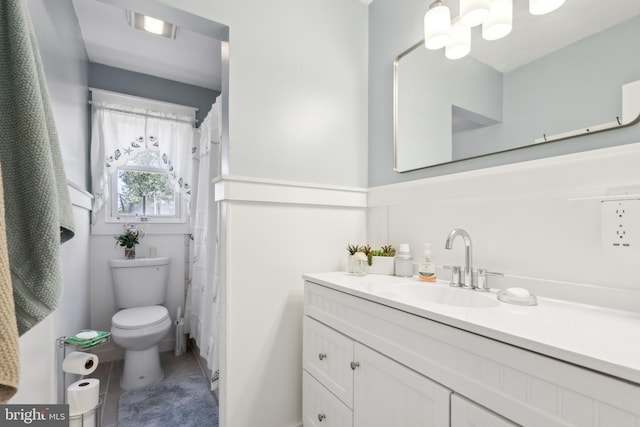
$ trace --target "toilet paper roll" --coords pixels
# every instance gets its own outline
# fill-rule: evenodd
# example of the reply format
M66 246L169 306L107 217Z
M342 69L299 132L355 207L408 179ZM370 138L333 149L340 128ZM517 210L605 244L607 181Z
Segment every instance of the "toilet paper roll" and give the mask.
M94 372L98 365L99 358L94 354L82 352L71 352L64 358L62 365L63 371L68 373L84 375L88 375Z
M86 413L96 408L99 402L99 391L100 383L99 379L89 378L77 381L68 386L67 391L67 399L69 406L69 413L70 417Z

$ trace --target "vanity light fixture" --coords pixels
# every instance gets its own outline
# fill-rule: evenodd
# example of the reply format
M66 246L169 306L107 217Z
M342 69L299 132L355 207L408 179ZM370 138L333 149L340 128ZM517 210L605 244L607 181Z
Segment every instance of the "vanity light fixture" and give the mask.
M451 23L451 41L445 46L445 56L450 59L459 59L469 54L471 47L471 28L463 24L462 23L460 17L456 17Z
M460 19L461 23L469 27L473 27L481 24L489 17L491 4L492 0L460 0Z
M470 28L482 23L482 35L485 40L493 41L504 37L512 31L513 23L513 0L460 0L460 16L451 21L450 11L442 0L435 0L430 6L424 17L424 23L425 45L427 49L435 50L445 47L445 56L450 59L459 59L470 53L470 41L471 35ZM565 0L529 0L529 10L531 14L538 15L552 12L561 6Z
M489 17L482 23L482 37L486 40L497 40L504 37L510 33L512 29L513 15L513 0L493 0L491 4Z
M549 13L555 10L561 6L565 0L529 0L529 10L531 14L536 15L541 15Z
M131 27L140 30L153 34L162 36L171 39L175 39L177 35L178 27L175 25L159 19L128 10L126 10L126 14L128 23Z
M443 4L442 0L435 0L430 6L424 17L425 45L427 49L435 50L446 46L451 38L451 17L449 8Z

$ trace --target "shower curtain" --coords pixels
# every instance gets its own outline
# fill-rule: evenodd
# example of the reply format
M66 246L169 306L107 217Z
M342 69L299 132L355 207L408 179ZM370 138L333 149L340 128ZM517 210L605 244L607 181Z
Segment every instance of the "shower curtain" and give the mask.
M190 285L187 292L185 320L188 328L190 337L194 339L212 374L211 389L217 388L218 380L218 351L217 328L219 323L218 302L219 291L218 256L218 214L217 205L214 204L212 179L219 174L219 155L221 124L218 98L200 127L201 136L198 144L193 148L194 160L197 164L197 182L195 194L191 197L195 199L191 220L191 232L193 240L190 273Z

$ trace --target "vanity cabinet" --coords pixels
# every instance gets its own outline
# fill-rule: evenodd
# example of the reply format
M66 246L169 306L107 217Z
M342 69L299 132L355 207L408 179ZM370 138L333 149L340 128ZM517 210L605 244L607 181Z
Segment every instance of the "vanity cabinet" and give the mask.
M449 406L450 390L409 369L369 348L356 342L354 357L358 364L354 372L354 427L440 427L449 425Z
M356 296L326 281L313 282L313 276L305 281L303 348L303 408L304 426L405 427L431 426L478 427L544 426L549 427L640 427L640 388L637 384L519 347L466 331L460 323L451 326L393 305L382 297L369 297L363 283Z
M442 386L315 320L305 316L304 321L303 369L303 426L360 427L439 427L449 425L449 404L450 390Z
M517 425L505 419L481 406L462 397L454 393L451 397L451 427L517 427Z

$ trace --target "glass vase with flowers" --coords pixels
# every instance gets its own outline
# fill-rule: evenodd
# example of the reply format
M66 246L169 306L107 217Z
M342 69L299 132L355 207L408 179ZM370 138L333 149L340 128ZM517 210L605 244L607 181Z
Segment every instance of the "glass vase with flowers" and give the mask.
M135 246L140 243L140 239L144 236L144 230L143 226L130 223L123 225L125 231L118 236L115 236L117 243L121 246L125 248L125 259L135 259Z

